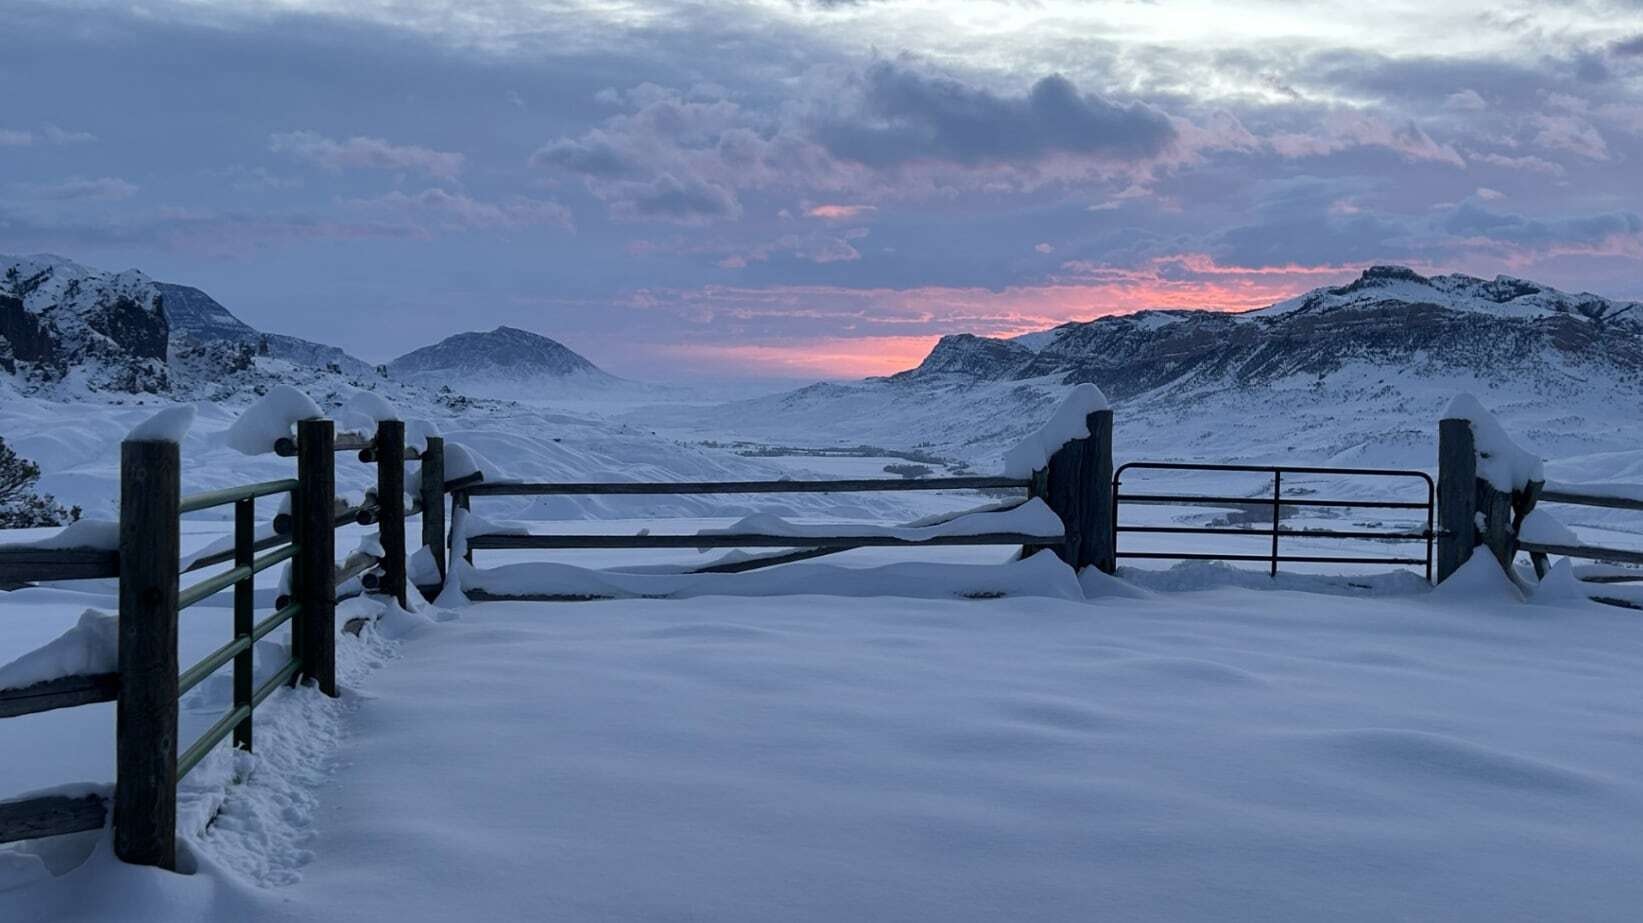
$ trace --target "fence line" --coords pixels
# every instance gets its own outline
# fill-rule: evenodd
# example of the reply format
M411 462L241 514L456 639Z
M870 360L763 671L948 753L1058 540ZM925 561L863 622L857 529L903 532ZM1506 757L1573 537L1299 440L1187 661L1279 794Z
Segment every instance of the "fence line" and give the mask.
M425 452L405 447L403 422L383 420L373 438L335 434L331 420L300 420L295 438L280 439L276 452L297 459L297 477L181 496L179 447L173 442L129 441L122 444L119 550L0 548L0 585L35 581L119 577L118 669L112 673L63 677L0 693L0 718L110 701L117 702L115 792L112 809L116 854L126 862L175 868L176 784L226 738L238 749L253 749L255 709L282 686L310 680L325 695L335 696L336 586L357 577L405 604L405 517L424 513L423 539L444 575L444 441L432 436ZM0 802L0 843L98 829L106 823L110 809L101 796L53 796ZM177 627L179 611L232 589L233 638L187 669L178 670ZM224 715L179 752L178 705L180 697L225 666L232 668L232 704ZM231 504L233 508L233 546L181 564L180 516ZM375 493L357 506L340 505L335 494L335 455L351 451L378 467ZM290 560L291 592L276 599L275 611L258 622L253 611L256 575ZM255 683L253 651L257 642L288 623L292 632L291 655L273 674ZM356 551L339 565L335 560L335 529L349 524L376 525L384 556ZM255 502L281 493L292 496L289 512L275 515L272 534L256 537ZM424 460L415 504L406 509L404 462ZM180 576L223 564L232 566L184 588ZM449 486L473 487L480 478L470 475Z
M463 510L481 496L656 495L1020 489L1044 502L1062 523L1059 536L1004 532L907 538L886 534L798 536L714 533L691 535L479 535L466 538L469 561L475 548L785 548L785 553L708 566L697 572L733 572L802 560L853 548L1000 544L1052 550L1074 568L1117 569L1119 532L1272 536L1272 555L1121 552L1125 558L1211 557L1224 560L1368 563L1356 557L1278 554L1279 537L1427 540L1429 578L1435 549L1438 581L1448 578L1481 545L1508 567L1518 551L1529 551L1541 573L1548 553L1643 563L1643 552L1585 546L1541 545L1517 541L1518 527L1537 501L1643 510L1643 502L1534 485L1505 493L1478 478L1475 437L1467 420L1440 420L1438 482L1422 472L1312 467L1133 463L1115 471L1112 464L1112 411L1089 413L1086 437L1064 444L1031 476L644 483L489 483L477 472L446 480L443 440L431 436L422 450L406 446L403 422L381 421L373 437L336 433L329 419L299 421L296 436L277 440L276 453L297 460L297 477L182 496L177 444L131 440L122 445L119 550L0 548L0 587L29 581L119 578L119 647L117 672L64 677L0 693L0 718L115 700L116 704L115 851L124 861L175 868L176 782L226 738L242 749L254 746L254 710L284 683L309 682L334 697L337 587L353 582L407 603L405 520L422 515L421 539L438 579L417 589L431 598L443 587L456 534L447 526L446 497ZM1143 467L1272 472L1275 490L1270 498L1119 493L1123 470ZM55 796L0 802L0 842L98 829L109 813L102 796ZM1285 473L1416 476L1427 480L1428 501L1285 499L1280 486ZM1209 503L1272 507L1271 530L1176 526L1121 526L1116 512L1120 503ZM1427 510L1427 529L1421 532L1281 529L1278 512L1285 506ZM233 638L187 670L177 669L177 623L179 611L232 588ZM232 664L233 700L229 711L180 753L177 738L178 698L214 672ZM233 546L181 564L179 516L228 504L234 507ZM362 503L338 507L334 458L344 451L377 466L376 486ZM291 655L271 676L254 683L252 653L257 641L289 623ZM261 621L254 618L255 575L290 560L293 584ZM335 529L351 523L376 526L383 554L356 552L336 562ZM256 537L255 501L284 493L292 496L290 511L274 516L272 534ZM182 588L180 575L223 564L231 568ZM422 462L414 497L407 503L405 461ZM1422 563L1415 559L1381 558L1376 563Z

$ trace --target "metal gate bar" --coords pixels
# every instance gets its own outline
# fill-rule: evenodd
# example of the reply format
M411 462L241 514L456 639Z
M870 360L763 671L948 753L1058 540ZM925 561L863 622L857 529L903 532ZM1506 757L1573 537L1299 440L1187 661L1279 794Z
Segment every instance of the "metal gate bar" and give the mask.
M1428 581L1432 576L1436 484L1427 472L1405 469L1343 468L1315 466L1273 466L1154 462L1129 462L1116 469L1112 485L1114 542L1121 533L1228 535L1272 538L1270 554L1251 554L1198 552L1150 552L1117 550L1118 558L1173 560L1269 561L1271 575L1276 576L1279 563L1329 563L1423 565ZM1130 470L1264 473L1273 476L1271 497L1231 497L1188 494L1123 494L1120 489L1123 474ZM1395 500L1328 500L1282 497L1282 483L1284 474L1403 478L1419 479L1426 487L1426 502ZM1270 529L1208 526L1127 526L1119 523L1123 503L1190 506L1271 506L1273 515ZM1283 507L1394 509L1425 510L1427 527L1420 532L1340 529L1283 529L1280 522ZM1334 555L1284 555L1280 548L1280 537L1331 539L1370 539L1388 541L1425 541L1425 557Z

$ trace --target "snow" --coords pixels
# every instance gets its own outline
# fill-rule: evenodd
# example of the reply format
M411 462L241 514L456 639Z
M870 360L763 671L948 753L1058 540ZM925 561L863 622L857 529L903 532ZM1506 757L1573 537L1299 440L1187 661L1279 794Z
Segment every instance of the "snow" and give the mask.
M11 543L0 543L0 547L21 547L43 549L74 549L117 550L119 545L119 522L101 519L83 518L68 524L52 535L31 541Z
M1445 420L1457 419L1469 421L1473 432L1478 463L1478 475L1498 490L1508 492L1525 489L1529 483L1545 480L1542 459L1519 446L1495 417L1470 393L1460 393L1455 396L1442 415Z
M1597 497L1643 503L1643 483L1604 483L1548 481L1545 486L1546 490L1551 490Z
M354 432L365 436L374 436L377 423L387 420L403 420L398 408L390 401L373 391L360 389L352 392L343 402L340 408L332 415L340 431Z
M1478 547L1469 559L1444 581L1433 588L1430 595L1435 598L1455 602L1480 603L1522 602L1524 598L1522 591L1501 568L1498 562L1485 548Z
M227 430L226 441L228 446L246 455L258 455L272 452L277 439L293 436L295 424L301 420L322 417L324 412L305 394L290 385L278 385L246 409Z
M481 453L458 442L446 441L444 453L445 477L450 482L478 473L488 482L499 482L507 479L500 469Z
M699 530L698 535L747 535L793 537L858 536L891 537L913 541L948 536L969 536L1004 533L1018 533L1057 539L1065 536L1064 526L1059 517L1038 497L1006 510L991 510L969 513L929 525L879 526L869 524L801 523L770 514L755 514L741 519L727 527Z
M1520 541L1537 544L1568 546L1578 546L1583 544L1577 535L1549 512L1543 509L1537 508L1530 511L1524 518L1519 530L1518 537Z
M464 591L481 590L498 595L548 595L572 598L661 598L684 599L708 596L749 596L760 597L819 594L845 598L884 597L968 599L1016 596L1081 599L1083 594L1076 574L1050 550L1043 550L1025 559L995 564L955 564L903 562L873 567L848 568L830 564L798 563L740 574L662 574L603 571L550 562L519 563L481 570L458 560L452 565Z
M155 441L180 443L188 432L196 416L196 408L191 404L183 404L160 411L131 429L126 438L133 441Z
M113 862L107 832L82 835L83 854L35 864L0 896L0 918L22 920L238 921L519 919L904 920L1306 920L1630 920L1643 896L1639 761L1634 682L1643 654L1634 614L1572 600L1515 607L1497 598L1427 594L1345 596L1225 587L1133 597L839 600L829 596L470 605L452 622L433 612L381 614L400 642L375 629L344 645L345 698L284 689L261 710L255 765L220 758L216 822L183 828L192 875L172 875Z
M1088 437L1087 418L1090 413L1111 409L1107 399L1095 384L1082 383L1070 390L1055 411L1043 425L1004 454L1004 472L1006 477L1027 478L1045 467L1051 457L1066 443Z
M114 672L117 666L118 626L116 617L88 608L82 614L77 624L44 646L23 654L0 667L0 690L20 688L68 676Z

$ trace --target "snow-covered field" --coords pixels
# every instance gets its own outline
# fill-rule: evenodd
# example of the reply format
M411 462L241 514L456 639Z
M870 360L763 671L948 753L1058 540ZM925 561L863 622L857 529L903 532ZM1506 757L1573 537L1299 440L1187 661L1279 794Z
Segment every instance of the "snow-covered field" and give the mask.
M0 917L9 920L201 920L700 919L1631 920L1643 898L1643 785L1637 697L1643 642L1635 614L1560 597L1522 603L1491 568L1473 568L1438 592L1388 580L1371 593L1291 577L1264 591L1232 587L1222 569L1200 565L1127 583L1093 582L1089 599L735 598L566 604L494 603L388 622L398 642L374 632L344 647L347 694L331 710L309 689L280 695L266 723L283 730L226 790L218 820L185 840L196 873L180 877L114 863L104 834L7 853ZM15 719L0 724L9 755L22 743ZM85 750L105 747L107 727L86 728ZM9 614L44 614L56 603L41 600ZM298 745L304 762L277 758Z
M1275 581L1254 568L1144 561L1115 577L1072 571L1047 552L1017 561L1012 548L860 549L750 575L683 575L727 551L481 551L462 588L626 597L588 603L468 603L454 592L409 613L368 598L345 601L342 615L376 616L360 636L339 639L340 701L306 688L280 691L257 711L257 755L219 749L182 784L183 876L114 861L108 831L0 846L0 922L85 920L991 920L1632 919L1643 900L1643 732L1643 628L1633 612L1587 602L1563 564L1526 599L1485 554L1436 591L1412 568L1289 564ZM414 404L407 416L438 416L445 436L523 480L688 480L892 476L899 455L816 456L795 440L753 457L693 434L540 405L478 403L453 414ZM944 492L665 498L475 498L474 513L510 531L692 534L734 526L790 536L830 520L857 534L963 527L908 525L1003 497ZM155 406L67 405L29 398L0 406L9 441L42 462L44 488L100 517L113 513L118 439ZM0 800L64 785L96 789L112 781L114 707L106 704L0 721ZM0 666L69 630L87 609L115 611L114 581L85 581L0 593ZM233 450L235 407L204 403L183 445L185 491L291 476L292 461ZM1545 469L1552 480L1638 483L1637 451L1565 443ZM1268 497L1263 474L1134 473L1125 490ZM1288 509L1286 529L1420 529L1423 513ZM227 596L183 613L179 659L190 664L231 637ZM1284 482L1289 497L1424 499L1424 487L1300 476ZM1617 510L1557 511L1587 541L1636 547L1643 520ZM1125 507L1126 524L1256 524L1240 506ZM182 700L184 746L230 705L225 671ZM1266 552L1270 539L1123 535L1119 547ZM1420 555L1420 545L1285 539L1285 553ZM1298 463L1389 461L1370 446L1350 458L1318 457L1271 442L1279 420L1265 427L1262 454ZM184 555L223 539L222 519L185 518ZM371 485L372 467L339 461L339 488L353 495ZM259 679L284 662L284 629L258 646ZM983 514L1031 532L1036 510ZM276 573L259 582L258 609L271 608ZM346 528L337 548L352 548L367 530ZM998 458L951 459L996 473Z

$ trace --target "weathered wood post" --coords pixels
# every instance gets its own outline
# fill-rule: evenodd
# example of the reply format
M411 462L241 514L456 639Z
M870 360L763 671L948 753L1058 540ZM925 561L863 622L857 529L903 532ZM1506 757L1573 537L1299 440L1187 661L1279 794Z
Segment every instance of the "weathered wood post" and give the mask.
M1040 497L1061 519L1066 529L1066 543L1056 547L1058 555L1077 570L1091 565L1108 574L1116 570L1112 483L1113 473L1112 447L1113 413L1109 408L1090 412L1085 419L1089 437L1069 441L1051 456L1045 468L1035 472L1029 495Z
M405 512L405 453L404 422L397 420L378 421L375 446L378 479L377 492L379 541L384 551L382 565L383 577L379 585L380 590L395 598L402 608L407 604L406 581Z
M421 541L434 560L442 588L446 572L446 513L444 487L444 441L442 437L430 436L423 452L420 473L419 496L421 508ZM436 596L439 586L431 590Z
M125 441L121 447L120 555L118 641L119 696L117 701L116 782L113 816L115 853L124 862L176 869L176 782L179 673L177 647L177 623L180 562L180 451L176 441Z
M254 644L235 656L232 676L234 709L247 708L246 716L233 730L233 746L251 752L253 745L253 723L252 714L254 691ZM237 501L234 506L235 525L234 564L236 568L252 566L255 555L255 500L250 498ZM254 631L255 619L254 580L241 580L234 584L233 602L234 610L234 630L236 638L250 638Z
M1478 484L1475 439L1470 422L1465 419L1442 419L1439 425L1439 474L1437 491L1439 536L1437 540L1437 579L1440 584L1469 560L1477 543Z
M315 680L324 695L337 696L335 660L335 544L334 521L335 479L334 426L332 420L317 418L298 422L298 490L293 508L294 538L299 550L295 559L293 595L302 608L293 621L293 648L302 662L301 678Z

